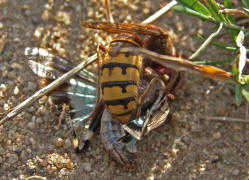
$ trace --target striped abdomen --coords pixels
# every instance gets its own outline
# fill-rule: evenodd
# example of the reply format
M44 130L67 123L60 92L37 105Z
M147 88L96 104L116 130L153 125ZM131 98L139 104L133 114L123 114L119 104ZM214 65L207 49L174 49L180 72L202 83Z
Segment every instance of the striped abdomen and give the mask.
M100 79L102 93L104 102L105 102L106 106L110 111L114 117L122 123L126 123L130 120L132 116L136 111L137 105L138 91L138 87L140 80L140 74L142 67L142 57L138 56L119 54L116 56L112 57L106 52L101 70L101 74Z

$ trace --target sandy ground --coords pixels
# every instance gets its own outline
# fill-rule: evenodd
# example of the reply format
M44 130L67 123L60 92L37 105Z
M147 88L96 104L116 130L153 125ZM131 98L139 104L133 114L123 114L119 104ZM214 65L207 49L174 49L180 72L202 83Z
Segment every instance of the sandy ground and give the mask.
M245 118L245 101L241 106L237 107L234 102L234 86L211 80L186 73L185 78L185 85L179 91L176 99L172 105L172 114L167 123L155 130L137 144L136 168L128 169L117 164L106 153L98 135L93 140L87 153L76 155L72 147L72 138L65 122L58 131L54 129L58 118L55 108L47 104L46 97L35 103L20 115L0 126L0 179L23 179L34 176L40 176L49 179L146 179L150 180L159 179L218 179L223 180L238 179L245 180L249 178L249 128L248 123L210 121L205 119L206 116L223 116L237 118ZM36 46L48 48L52 48L55 52L74 60L76 64L96 52L96 46L98 41L102 42L109 38L106 33L83 29L80 24L82 20L105 20L104 9L99 1L95 0L35 1L28 0L22 1L0 0L0 36L6 36L4 47L0 49L0 112L5 112L36 92L39 88L35 77L29 69L23 55L25 47L32 47ZM175 42L177 49L186 57L192 54L199 46L201 42L196 37L197 32L207 35L212 32L213 26L192 17L170 12L157 20L157 24L169 30ZM113 16L117 22L139 23L158 9L168 1L164 0L145 1L131 0L118 0L112 3ZM227 52L210 46L203 59L222 59L232 55ZM231 44L225 30L220 37L219 41Z

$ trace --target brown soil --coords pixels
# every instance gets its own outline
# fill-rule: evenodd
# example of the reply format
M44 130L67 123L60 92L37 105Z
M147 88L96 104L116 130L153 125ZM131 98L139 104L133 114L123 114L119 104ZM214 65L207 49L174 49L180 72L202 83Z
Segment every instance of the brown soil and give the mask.
M136 161L136 168L128 169L118 165L106 153L98 135L93 140L88 151L84 154L76 155L72 146L72 138L65 122L59 130L54 130L58 117L53 106L47 105L46 96L15 118L10 120L0 127L0 179L23 179L35 175L51 179L194 179L241 179L245 180L249 178L249 128L248 123L208 121L204 117L219 116L245 118L245 101L241 106L237 107L234 102L234 87L232 85L185 73L185 85L178 91L177 98L172 105L172 115L169 121L142 139L137 145L138 151ZM36 79L28 67L23 54L25 47L39 47L52 48L55 52L74 60L76 64L96 52L96 43L106 41L109 37L106 33L82 28L80 24L82 20L105 20L104 9L101 3L96 0L37 1L26 0L22 1L0 0L0 35L7 35L3 49L0 48L0 112L5 112L9 109L14 107L39 89ZM175 42L177 49L186 57L192 54L201 44L200 40L196 37L196 33L201 33L207 36L212 32L214 25L205 23L196 18L175 13L171 11L155 22L170 31ZM141 1L137 0L118 0L112 3L113 16L117 22L139 23L160 8L167 1L161 0L152 1L148 0ZM221 59L231 56L229 52L210 46L202 59ZM218 37L219 41L229 44L232 44L226 30Z

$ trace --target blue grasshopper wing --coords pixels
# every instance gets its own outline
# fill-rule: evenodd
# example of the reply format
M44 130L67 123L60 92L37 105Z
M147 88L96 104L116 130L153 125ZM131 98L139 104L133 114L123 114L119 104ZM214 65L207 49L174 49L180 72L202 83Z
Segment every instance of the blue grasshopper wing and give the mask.
M55 104L61 104L65 103L70 106L70 111L71 121L75 124L82 124L84 119L91 115L94 109L97 102L97 95L98 91L97 84L97 75L85 69L84 69L75 76L66 81L66 82L54 90L49 94L52 98ZM48 84L54 80L60 77L65 73L74 68L73 63L69 60L63 57L51 55L47 50L40 48L25 48L25 54L28 58L28 63L31 70L39 77L40 85L44 86ZM88 127L89 123L85 125Z

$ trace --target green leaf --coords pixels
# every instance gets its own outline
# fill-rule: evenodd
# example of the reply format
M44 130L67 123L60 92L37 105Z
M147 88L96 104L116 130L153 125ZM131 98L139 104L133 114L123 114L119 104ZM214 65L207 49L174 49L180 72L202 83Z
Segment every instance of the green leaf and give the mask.
M212 16L208 9L202 4L199 1L195 0L176 0L180 5L175 6L172 8L176 11L181 13L193 15L198 17L205 21L208 21L218 25L222 22L224 22L224 27L233 30L235 30L236 34L241 30L243 30L245 31L245 35L248 35L248 31L241 27L231 23L228 20L227 21L222 13L221 15L218 13L219 7L215 1L213 0L208 0L213 2L214 2L214 6L217 9L213 12L219 17L220 16L222 20L217 20L213 17ZM236 39L235 35L233 35L233 39L235 40ZM215 9L215 8L211 8L211 9Z
M249 85L248 85L244 87L243 87L241 92L248 102L249 102Z
M234 63L233 66L233 72L234 76L236 79L237 81L239 76L239 71L236 63Z
M212 17L221 22L227 22L223 14L220 14L219 11L220 9L218 5L215 1L216 0L206 0L206 5L208 9L212 16Z
M249 85L249 75L244 75L243 77L244 79L245 84L246 82L246 85Z
M242 0L243 6L248 9L249 9L249 0Z
M232 38L234 43L235 43L235 41L239 32L240 31L234 30L229 29L229 32ZM228 23L236 24L235 17L231 15L227 14L223 16L227 17L226 18ZM231 0L224 0L224 4L225 8L232 8L232 4Z
M249 31L245 32L245 37L249 36L249 32L247 32Z
M239 32L240 31L236 30L229 29L229 32L233 40L234 44L236 44L236 40L239 33Z
M177 12L191 15L195 16L205 21L205 20L209 20L209 17L203 14L189 8L183 5L177 5L173 7L173 10Z
M176 0L178 3L186 6L193 10L194 10L204 15L209 16L211 15L209 11L202 3L197 0Z
M224 0L224 7L230 9L232 8L232 4L231 0ZM236 24L235 19L235 17L231 15L227 14L225 16L231 23Z
M232 4L231 0L224 0L224 7L227 8L232 8Z
M241 86L240 84L236 83L235 86L235 101L237 106L239 106L240 105L242 101Z
M241 79L242 83L240 84L243 84L243 88L244 87L249 85L249 75L242 75Z
M215 0L207 0L206 3L206 5L209 10L214 18L218 21L224 22L230 24L235 21L233 17L232 15L230 19L228 14L227 16L226 14L226 16L220 13L219 12L220 9L218 4L217 4ZM229 31L234 43L235 43L235 41L237 37L239 31L238 30L230 29L229 30ZM226 3L227 6L231 6L230 2L229 4L229 0L227 0Z

